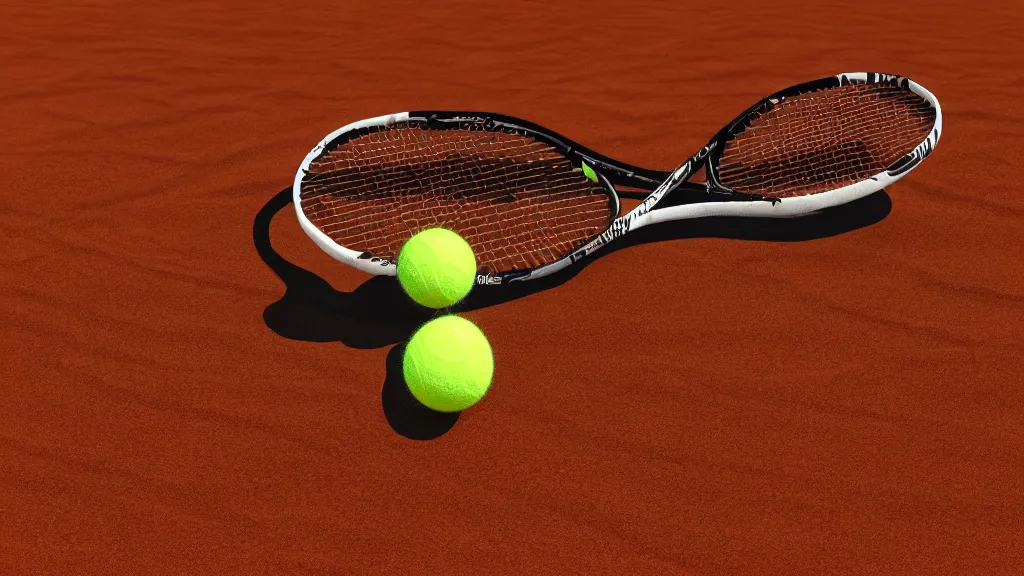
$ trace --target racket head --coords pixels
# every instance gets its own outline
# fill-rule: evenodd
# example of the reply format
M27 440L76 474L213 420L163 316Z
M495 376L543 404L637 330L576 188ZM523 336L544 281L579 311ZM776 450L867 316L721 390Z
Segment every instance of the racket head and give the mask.
M427 227L442 226L455 230L471 244L479 262L477 284L500 284L551 264L603 231L619 213L620 202L613 182L652 190L666 174L612 160L540 126L518 118L485 112L445 111L416 111L384 115L351 123L329 134L306 155L293 180L293 201L300 226L323 251L338 260L372 275L396 275L397 252L408 237ZM548 217L531 219L531 212ZM587 223L575 222L584 213ZM483 218L489 227L481 233ZM559 219L572 222L564 227Z
M618 221L619 201L614 185L629 185L652 190L664 183L671 173L640 168L612 160L533 123L517 118L485 112L418 111L387 115L352 123L328 135L305 157L294 178L293 198L300 225L322 250L339 260L370 274L394 275L399 244L419 230L434 225L448 226L466 236L482 264L476 284L496 284L542 277L567 267L585 256L577 249L614 232L632 228ZM907 78L879 73L846 73L790 87L763 99L725 126L696 157L706 168L707 182L698 187L680 178L668 187L677 198L683 189L690 188L689 204L652 210L664 194L640 204L645 214L633 214L632 229L653 222L712 215L781 217L798 216L859 199L888 186L917 166L934 149L942 130L941 108L932 94ZM427 211L433 218L420 221L414 214L432 201L416 190L416 174L431 173L436 183L459 178L471 186L475 181L460 172L459 163L476 154L470 141L465 149L447 141L449 155L442 160L421 153L431 149L433 140L415 150L390 146L382 162L368 160L361 166L349 166L347 184L317 193L318 168L329 155L364 137L407 127L411 122L426 134L459 133L470 138L484 134L514 136L540 147L543 159L510 160L514 170L540 167L557 177L536 180L511 192L512 202L490 197L492 234L500 240L491 247L464 226L473 216L457 206L445 212L435 205ZM573 239L538 240L536 236L552 236L545 225L536 225L517 235L512 229L518 207L516 194L538 194L542 202L558 195L557 179L571 180L573 198L587 197L595 201L588 226L577 226ZM793 105L823 97L834 105L816 139L803 146L765 146L759 154L735 154L753 141L749 136L772 126L768 121ZM885 139L887 126L875 117L866 122L856 114L865 109L861 104L829 99L847 90L880 91L897 99L885 100L893 111L902 109L893 103L903 97L902 110L918 110L917 125L902 132L898 144L873 153L869 145ZM413 172L386 203L370 194L360 207L353 199L351 184L368 170L385 180L404 168ZM342 202L347 210L367 210L367 223L351 217L340 226L317 217L316 195L320 193L330 202ZM384 249L359 243L357 226L384 227L396 221L402 222ZM860 153L868 159L851 163L821 161L834 151ZM817 178L809 189L784 180L790 170L800 175L800 169ZM775 137L799 132L800 123L775 126ZM482 151L481 158L500 163L510 161ZM444 184L445 194L458 195L460 189ZM773 188L756 183L781 178ZM422 196L411 206L405 194ZM495 174L493 162L486 171L469 174ZM401 217L409 208L414 215L410 221ZM584 175L584 163L594 169ZM841 178L828 178L842 169Z
M937 98L923 86L905 77L877 72L855 72L818 79L781 90L759 101L730 122L712 140L713 148L705 164L709 191L730 196L729 200L768 200L750 205L746 212L751 216L797 216L858 200L889 186L918 166L934 149L942 132L942 112Z

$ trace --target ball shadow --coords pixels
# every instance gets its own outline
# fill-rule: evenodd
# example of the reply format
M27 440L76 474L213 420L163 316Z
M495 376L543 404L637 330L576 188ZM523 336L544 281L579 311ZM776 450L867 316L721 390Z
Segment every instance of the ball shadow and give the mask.
M407 438L417 440L431 440L439 437L446 433L455 425L460 413L445 413L436 411L421 404L410 392L403 376L402 361L406 344L402 342L393 347L388 354L386 361L386 375L382 390L382 406L386 420L395 432Z

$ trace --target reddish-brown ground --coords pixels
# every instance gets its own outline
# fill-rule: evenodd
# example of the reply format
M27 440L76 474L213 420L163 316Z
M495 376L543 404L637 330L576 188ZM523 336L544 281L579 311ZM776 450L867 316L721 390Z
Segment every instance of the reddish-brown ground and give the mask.
M0 410L0 574L1019 574L1024 561L1024 232L1021 9L966 1L829 3L725 1L687 8L676 2L541 1L142 2L7 2L0 10L0 236L2 383ZM620 159L667 170L686 158L734 115L773 90L825 75L859 69L907 74L934 92L943 104L946 129L934 155L887 192L832 215L800 222L687 222L638 235L574 274L529 293L478 293L463 309L492 340L498 369L489 397L454 421L417 411L397 382L398 347L423 315L405 303L391 278L371 279L328 258L300 231L286 190L302 157L323 135L352 120L411 108L484 109L528 118Z

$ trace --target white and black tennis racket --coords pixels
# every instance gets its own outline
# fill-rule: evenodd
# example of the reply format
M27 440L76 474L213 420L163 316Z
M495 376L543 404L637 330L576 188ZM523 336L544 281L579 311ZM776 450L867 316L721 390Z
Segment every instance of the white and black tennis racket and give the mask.
M306 156L294 178L293 197L299 223L320 248L342 262L374 275L395 275L398 252L405 241L421 229L438 226L454 229L472 245L480 267L476 284L499 284L542 277L574 264L611 241L639 227L666 221L712 216L796 217L854 201L889 186L915 168L935 147L943 126L939 102L930 92L907 78L881 73L847 73L797 85L768 96L731 121L689 160L672 172L644 169L610 159L533 123L503 115L480 112L424 111L387 115L352 123L330 134ZM637 207L622 216L616 185L653 190ZM707 181L697 184L688 181L703 166Z

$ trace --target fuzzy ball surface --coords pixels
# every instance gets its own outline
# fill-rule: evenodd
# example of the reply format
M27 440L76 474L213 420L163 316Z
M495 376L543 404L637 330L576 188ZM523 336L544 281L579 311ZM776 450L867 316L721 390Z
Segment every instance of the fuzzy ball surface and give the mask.
M431 228L419 232L407 241L400 250L396 265L398 279L403 289L414 301L423 306L436 309L451 307L466 297L475 283L477 269L475 255L469 244L456 232L443 228Z
M489 388L493 377L494 363L491 346L485 335L473 322L456 315L447 315L432 320L417 330L407 344L403 359L403 372L407 386L414 397L425 406L440 412L458 412L471 407L484 397Z

